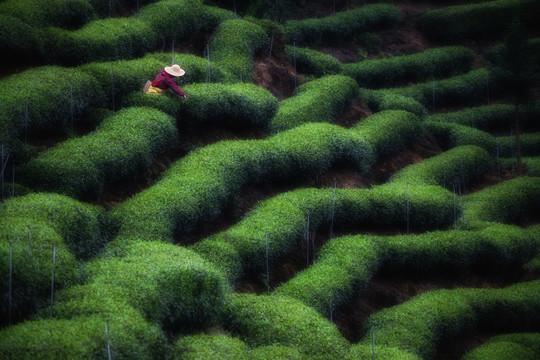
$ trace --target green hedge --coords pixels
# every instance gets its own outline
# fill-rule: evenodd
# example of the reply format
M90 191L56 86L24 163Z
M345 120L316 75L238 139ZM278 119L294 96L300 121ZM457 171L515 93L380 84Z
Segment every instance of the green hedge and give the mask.
M42 153L19 169L24 182L37 189L51 190L77 197L83 196L89 193L99 195L104 185L119 181L144 170L150 165L156 155L165 151L174 145L177 140L177 131L175 127L173 118L158 110L150 108L124 108L103 121L95 131L83 137L68 140Z
M424 133L423 128L417 117L409 112L397 110L391 110L380 112L370 116L353 127L353 130L361 134L370 142L373 147L377 158L383 157L397 152L417 141Z
M306 360L311 359L307 355L301 352L295 347L290 346L274 345L268 346L263 346L253 349L248 355L248 360L257 360L276 359L299 360Z
M525 171L525 175L533 177L540 177L540 157L521 157L522 164L526 170ZM506 169L510 169L515 170L517 167L517 160L514 156L514 158L501 158L500 161L501 166L505 167Z
M96 13L89 0L51 0L47 1L35 0L5 0L0 3L0 13L18 18L23 21L34 27L54 26L70 28L78 27L96 18Z
M496 360L501 360L508 359L509 357L522 360L534 360L540 357L540 333L515 333L496 336L488 340L489 341L467 353L463 358L465 360L485 360L489 359Z
M451 105L458 105L471 106L486 102L488 98L487 89L487 83L489 80L490 88L490 96L492 96L500 90L494 80L489 78L489 74L486 70L482 68L463 74L437 81L429 81L406 87L401 87L379 90L380 91L411 97L421 103L429 109L437 108L442 106Z
M421 360L422 358L418 356L402 350L397 348L384 346L375 345L375 346L361 344L358 344L351 346L348 355L343 359L347 360L368 359L373 356L373 352L378 360L393 360L397 359L404 360Z
M356 63L352 63L343 65L344 75L349 76L355 79L361 87L370 88L377 88L402 85L412 82L424 81L434 77L441 78L467 72L472 69L472 65L475 55L473 51L468 48L457 46L430 49L422 52L410 55L398 56L389 59L367 60Z
M410 97L392 93L391 90L375 90L361 89L360 92L363 99L371 110L375 112L386 110L404 110L412 113L416 115L420 118L424 118L428 113L427 109L418 101Z
M321 248L313 265L298 274L292 279L278 287L274 292L276 294L289 296L302 301L322 314L329 317L331 311L350 300L353 296L364 288L373 275L379 268L379 247L376 239L369 236L347 237L337 238L327 243ZM332 305L330 309L330 300Z
M331 55L307 48L295 47L287 45L285 49L287 54L291 59L296 61L296 67L298 72L304 74L314 75L318 77L340 74L343 70L343 66L339 60Z
M17 323L42 308L49 306L51 288L53 244L55 248L55 289L65 288L73 285L80 281L79 267L74 255L70 252L66 241L44 221L18 217L0 216L0 272L4 275L0 284L1 301L0 310L1 325L7 325L9 320L9 287L10 247L12 252L12 283L11 306L11 323Z
M472 228L484 226L485 222L489 222L512 223L522 221L528 216L532 216L540 210L540 178L528 177L519 177L499 184L488 187L475 193L464 196L464 211L463 216L459 221L460 225L466 228Z
M351 190L337 189L334 203L333 189L303 189L281 194L259 204L247 214L239 223L227 230L212 236L195 245L195 251L202 250L201 254L228 272L230 281L234 282L243 271L257 271L264 268L266 252L266 231L268 231L268 251L270 262L288 253L305 237L308 212L310 217L310 230L316 230L330 225L332 217L332 204L334 204L334 219L333 224L335 229L357 228L361 226L375 227L392 226L406 228L407 190L405 186L392 185L376 187L371 190ZM409 197L410 223L411 229L420 230L431 229L450 224L453 218L453 205L451 193L439 187L421 186L409 186ZM238 256L241 260L241 267L231 261ZM236 249L237 253L230 250L230 245Z
M229 360L246 359L249 349L244 342L236 338L222 334L215 335L195 335L182 337L176 341L173 359L184 360Z
M23 59L35 59L40 57L42 51L40 37L40 32L36 30L33 26L15 17L7 15L0 14L0 51L4 56L3 60L7 63L19 63Z
M72 31L55 28L46 28L43 35L46 62L59 63L69 65L99 60L119 60L141 56L152 49L158 36L149 24L143 21L132 18L111 18L92 21L79 29Z
M400 305L384 309L371 316L364 326L366 333L374 326L378 345L393 347L415 354L422 358L431 358L435 354L437 346L443 342L447 343L460 334L472 330L480 325L495 328L501 326L537 326L540 322L540 300L537 295L540 285L538 281L517 284L503 289L466 289L440 290L426 293L416 297ZM360 342L366 345L371 345L371 336L367 336Z
M522 156L540 156L540 131L535 133L525 133L520 135L520 151ZM499 155L502 157L509 157L516 154L516 143L515 134L512 136L500 137L498 138L499 150Z
M445 42L457 42L468 39L478 39L491 38L499 36L504 32L513 18L519 17L521 21L530 26L534 26L537 22L537 15L540 10L540 6L536 0L496 0L474 4L468 4L444 7L440 9L430 10L424 12L421 18L420 25L424 34L433 40Z
M6 328L0 331L0 350L3 356L10 359L90 359L94 360L108 358L105 325L108 329L111 357L115 359L136 360L166 359L167 345L164 337L158 328L147 323L140 314L134 312L110 317L95 316L83 316L70 319L42 319L24 323Z
M252 66L254 53L265 45L268 41L267 36L263 29L258 25L245 20L226 20L221 23L214 32L209 44L210 60L230 73L229 82L251 82L252 76Z
M466 187L472 182L478 181L486 171L492 168L493 160L486 150L476 146L470 145L466 145L453 148L445 152L417 163L407 166L393 174L393 182L438 185L444 187L450 190Z
M114 227L105 210L99 207L78 201L62 195L45 193L37 193L10 199L0 204L0 218L19 218L29 222L43 222L56 231L64 240L71 252L78 258L87 259L97 254L112 234Z
M295 41L300 45L327 43L342 43L353 38L359 34L379 29L388 28L396 25L401 17L401 11L396 7L389 4L371 4L356 9L340 12L330 16L318 19L314 18L299 20L290 20L285 25L285 33L289 39L289 42Z
M480 147L489 152L492 156L496 157L496 139L489 134L483 131L466 126L452 123L443 123L430 121L426 121L424 125L427 131L434 135L437 140L439 145L444 149L450 149L459 146L472 145Z
M138 194L113 209L113 216L127 234L147 234L148 238L172 241L175 231L189 232L202 219L208 221L221 213L223 207L235 198L243 184L273 179L290 179L318 174L338 162L353 164L361 171L367 171L373 160L371 150L364 140L353 132L330 124L308 124L301 127L276 135L265 140L226 141L195 150L172 166L154 186Z
M341 335L335 326L329 322L313 309L294 299L282 296L259 296L244 294L231 294L227 298L223 316L223 324L227 330L238 336L250 346L254 347L270 345L283 345L292 347L304 353L311 359L331 359L342 358L348 349L349 344Z
M24 139L26 126L28 134L40 133L45 130L61 129L69 124L72 108L74 121L78 121L83 118L91 106L101 106L105 100L104 95L96 79L76 69L46 66L30 69L19 74L15 74L0 80L0 138L5 142L18 138ZM25 127L26 111L26 104L28 109L28 121ZM73 97L73 102L71 102L70 90Z
M210 123L227 123L239 126L250 124L265 129L276 112L278 107L278 101L270 92L252 84L237 83L239 84L196 84L186 85L182 90L189 96L185 101L176 97L147 95L140 92L131 94L127 100L128 105L135 106L152 106L176 117L178 122L183 125L194 126Z
M489 132L497 132L501 131L508 132L514 127L515 111L514 106L509 104L493 104L493 105L470 108L448 113L434 114L428 118L429 121L438 122L448 122L468 126ZM540 103L535 103L531 106L524 106L520 107L520 129L524 130L529 129L538 129L538 125L536 120L540 117Z
M108 252L102 257L91 262L88 266L88 283L96 285L98 289L103 286L111 291L114 298L119 298L140 312L152 323L159 323L166 329L189 331L211 324L215 320L223 305L225 294L225 278L212 265L190 250L171 244L126 238L114 241L116 246L109 247ZM95 290L91 287L85 290Z
M358 86L353 79L340 75L334 75L317 79L304 84L298 87L296 91L296 95L280 102L279 108L277 113L270 125L270 132L275 133L294 128L302 124L310 122L331 122L334 116L343 111L346 106L357 98L358 94Z

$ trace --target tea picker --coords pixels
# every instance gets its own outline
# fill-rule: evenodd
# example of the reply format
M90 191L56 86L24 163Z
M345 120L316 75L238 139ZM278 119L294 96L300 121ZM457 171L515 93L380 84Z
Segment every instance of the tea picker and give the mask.
M184 92L180 90L174 81L173 77L180 77L185 74L185 70L181 69L179 65L175 64L170 67L166 67L159 72L153 82L148 81L143 88L143 92L149 94L161 94L169 88L183 98L187 98Z

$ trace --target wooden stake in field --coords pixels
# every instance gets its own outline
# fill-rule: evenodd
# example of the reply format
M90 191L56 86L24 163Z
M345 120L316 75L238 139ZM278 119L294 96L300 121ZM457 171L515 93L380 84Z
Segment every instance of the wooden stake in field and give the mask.
M330 237L328 238L332 239L333 237L333 226L334 222L335 206L336 191L337 183L335 179L334 179L333 198L332 205L331 218L330 233Z
M333 297L331 293L330 295L329 304L329 308L330 322L333 323L333 312L332 297Z
M455 187L454 185L453 194L453 204L454 222L454 231L457 227L457 220L456 203L456 194Z
M306 266L309 266L309 253L310 235L310 212L308 209L307 213L307 217L306 236Z
M72 137L74 134L74 123L73 106L73 92L71 84L70 86L70 115L71 127L71 131Z
M114 78L113 65L111 61L111 79L112 97L112 107L113 113L115 110L115 99L114 92L115 94L114 83Z
M207 43L206 49L207 59L207 63L208 73L207 82L210 82L211 78L210 73L210 58L209 43Z
M31 231L30 226L31 225L27 224L28 235L29 251L31 256L33 256L32 242L31 239Z
M294 88L296 91L297 83L297 75L296 58L296 43L294 40L293 45L293 56L294 74Z
M407 183L407 194L406 209L406 213L407 231L407 235L409 235L410 222L409 215L409 206L410 208L409 199L409 183Z
M372 360L375 360L375 348L374 350L375 342L375 326L372 326Z
M107 319L105 326L106 340L107 344L107 348L108 360L110 360L112 359L111 354L110 344L109 335L108 325L108 321Z
M496 138L496 148L497 166L498 179L499 183L501 181L500 168L500 164L499 149L499 145L498 138Z
M9 298L8 311L8 325L11 325L12 315L12 269L13 265L12 261L13 257L13 249L11 244L10 243L9 260L9 293L8 300Z
M269 70L271 57L273 45L274 37L274 33L272 33L272 34L269 53L267 62L266 73L266 78L267 80L265 86L266 84L266 88L268 88L270 82L269 77Z

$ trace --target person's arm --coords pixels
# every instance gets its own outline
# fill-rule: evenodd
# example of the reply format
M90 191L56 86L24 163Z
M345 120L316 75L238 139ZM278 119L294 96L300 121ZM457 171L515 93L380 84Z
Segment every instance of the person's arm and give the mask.
M185 96L184 92L181 91L175 83L172 78L168 77L167 76L166 80L170 88L176 93L182 97L186 97Z

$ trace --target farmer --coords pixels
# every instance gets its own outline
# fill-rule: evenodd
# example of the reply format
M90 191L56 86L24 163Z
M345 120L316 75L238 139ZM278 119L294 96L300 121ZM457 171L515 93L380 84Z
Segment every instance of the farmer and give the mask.
M185 93L178 88L173 79L173 77L180 77L184 75L185 71L181 69L179 65L175 64L170 67L166 67L158 73L151 85L145 93L152 94L161 94L165 91L170 88L176 93L180 96L185 99L186 97Z

